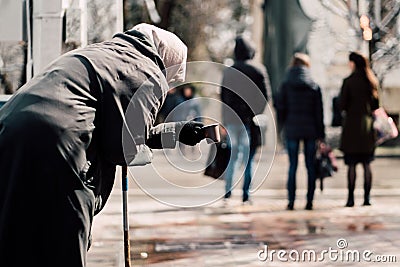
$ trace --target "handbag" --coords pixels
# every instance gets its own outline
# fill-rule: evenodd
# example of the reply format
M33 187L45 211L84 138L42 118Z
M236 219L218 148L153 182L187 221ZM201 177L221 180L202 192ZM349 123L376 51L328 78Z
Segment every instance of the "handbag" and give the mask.
M333 176L334 170L332 163L330 159L327 155L323 154L320 154L320 155L316 157L316 177L318 178L322 178L329 177Z
M398 130L392 118L388 116L384 108L381 107L373 111L373 119L374 117L373 128L375 129L377 136L376 145L379 145L386 141L390 139L396 138L398 135Z
M231 150L226 141L227 140L222 140L221 142L217 143L215 143L215 149L211 148L209 152L208 158L206 163L207 167L205 168L204 175L207 176L217 179L224 179L223 175L228 165L230 158Z
M318 144L318 147L315 160L315 168L316 178L321 180L320 181L320 190L323 191L323 179L327 177L332 177L333 175L337 170L336 158L333 154L331 147L323 142L322 142Z

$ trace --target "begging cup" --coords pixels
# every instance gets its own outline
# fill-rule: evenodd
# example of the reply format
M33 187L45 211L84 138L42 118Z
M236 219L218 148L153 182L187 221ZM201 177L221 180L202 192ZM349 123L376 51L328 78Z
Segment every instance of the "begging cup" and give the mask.
M213 124L207 125L203 127L204 133L206 139L208 144L215 143L217 143L221 141L220 133L219 129L219 125L220 124L217 123Z

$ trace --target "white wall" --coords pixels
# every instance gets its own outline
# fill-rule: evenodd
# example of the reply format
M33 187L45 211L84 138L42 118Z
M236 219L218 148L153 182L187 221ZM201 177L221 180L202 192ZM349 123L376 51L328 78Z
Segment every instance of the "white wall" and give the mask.
M23 28L22 22L23 2L22 0L1 0L0 3L0 41L19 41L23 40L22 32Z

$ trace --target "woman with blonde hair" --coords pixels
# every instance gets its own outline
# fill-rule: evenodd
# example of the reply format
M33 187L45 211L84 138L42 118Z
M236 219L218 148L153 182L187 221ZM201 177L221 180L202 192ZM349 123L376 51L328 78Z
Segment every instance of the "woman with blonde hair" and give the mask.
M340 108L344 116L343 126L341 138L340 148L344 155L345 164L348 165L348 199L346 205L348 207L354 207L354 194L356 175L356 164L361 163L364 170L364 200L363 205L370 205L370 192L372 185L372 174L370 166L370 162L374 160L375 140L376 137L373 128L373 121L372 112L379 107L378 88L378 82L370 67L367 59L362 55L352 51L349 55L349 65L352 71L349 77L344 79L340 94Z
M304 209L312 210L315 187L316 174L315 169L315 162L316 146L317 140L323 140L325 137L325 133L323 121L323 106L320 86L312 80L310 72L310 60L308 55L301 53L295 53L293 57L291 66L284 81L281 85L276 104L278 115L278 122L283 126L285 134L290 166L288 173L288 180L287 184L288 194L288 201L287 210L293 210L296 196L296 174L298 163L298 155L300 147L300 142L303 142L305 161L308 179L307 198L307 203Z

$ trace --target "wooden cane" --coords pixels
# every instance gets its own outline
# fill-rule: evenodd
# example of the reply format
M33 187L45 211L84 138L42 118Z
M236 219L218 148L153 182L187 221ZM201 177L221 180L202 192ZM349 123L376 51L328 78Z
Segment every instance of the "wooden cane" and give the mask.
M131 267L130 248L129 228L128 209L128 183L127 166L122 166L122 186L123 208L123 218L124 240L124 257L125 267Z

